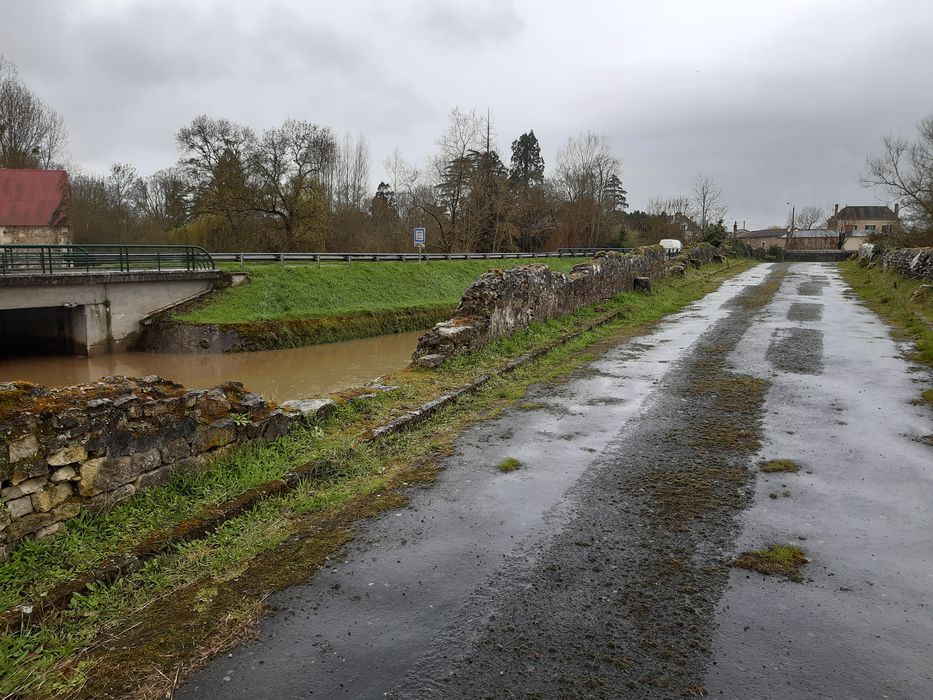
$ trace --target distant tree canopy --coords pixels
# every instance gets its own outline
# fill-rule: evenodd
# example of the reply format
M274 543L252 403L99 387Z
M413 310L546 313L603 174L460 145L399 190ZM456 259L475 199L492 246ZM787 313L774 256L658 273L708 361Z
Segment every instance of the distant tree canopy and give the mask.
M217 251L296 250L393 252L410 249L412 227L427 227L429 251L538 251L564 247L613 247L654 243L663 238L702 238L725 213L721 187L712 177L698 176L692 196L652 200L647 211L630 212L619 161L608 136L587 131L570 138L557 152L552 170L547 173L539 139L531 129L512 140L508 163L498 149L491 117L455 108L448 114L448 124L436 140L436 152L420 167L407 162L397 150L383 162L384 180L372 189L370 155L365 137L336 134L330 127L295 118L260 132L226 119L200 115L175 133L176 165L143 176L129 163L115 163L107 174L70 173L73 233L77 242L189 242ZM61 118L24 85L13 66L0 58L0 167L52 168L66 160L67 135Z

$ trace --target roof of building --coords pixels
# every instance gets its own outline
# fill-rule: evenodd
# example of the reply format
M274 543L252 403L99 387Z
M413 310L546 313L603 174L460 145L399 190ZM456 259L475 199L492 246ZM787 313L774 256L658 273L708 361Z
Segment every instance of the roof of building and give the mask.
M62 170L44 170L4 169L0 168L0 226L50 226L54 227L70 225L70 217L67 173Z
M740 239L776 238L781 238L786 236L786 230L779 228L769 228L771 229L753 230L740 230L736 233L736 237Z
M851 206L847 205L831 218L850 220L881 220L885 219L896 220L898 219L897 215L887 206Z
M793 233L793 238L838 238L839 234L835 231L827 229L810 229L806 230L795 230Z

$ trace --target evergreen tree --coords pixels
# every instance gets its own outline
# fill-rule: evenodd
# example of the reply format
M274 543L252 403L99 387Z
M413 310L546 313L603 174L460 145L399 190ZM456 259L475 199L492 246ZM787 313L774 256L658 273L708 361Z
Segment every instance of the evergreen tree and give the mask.
M509 172L509 179L512 185L526 187L539 186L543 184L545 163L540 151L540 146L533 130L523 134L516 140L512 144L511 166Z

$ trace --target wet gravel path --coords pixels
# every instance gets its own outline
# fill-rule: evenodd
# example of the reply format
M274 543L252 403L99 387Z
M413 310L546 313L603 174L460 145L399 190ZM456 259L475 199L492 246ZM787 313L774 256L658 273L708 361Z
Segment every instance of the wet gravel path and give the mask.
M666 376L649 404L608 446L568 496L575 505L574 515L556 537L544 544L531 569L516 565L498 574L496 611L465 653L460 640L437 647L392 697L665 697L701 694L704 669L708 659L714 609L728 577L725 562L737 532L736 513L750 501L753 474L745 468L749 456L758 450L758 431L767 382L735 372L726 360L778 286L784 269L778 269L728 303L729 313L704 334Z
M872 365L871 354L884 353L884 368L900 373L885 408L910 400L911 380L879 321L847 299L833 269L801 264L757 266L661 325L655 333L617 347L563 386L538 388L524 407L466 431L434 487L414 493L409 506L365 523L338 560L307 583L269 598L279 611L264 622L258 639L213 662L175 694L181 698L330 697L455 698L668 698L717 693L727 697L862 697L857 691L833 695L832 686L814 681L795 690L792 674L822 658L800 624L826 601L818 596L795 607L794 626L780 623L804 586L729 568L729 561L743 549L806 536L817 540L819 497L836 487L830 481L780 521L763 515L796 501L792 496L776 502L767 493L788 476L762 478L754 468L759 460L819 453L819 436L845 428L839 409L853 411L853 434L880 435L863 427L873 412L858 409L853 387L862 385L837 373L839 343L873 341L858 361ZM887 644L933 639L933 629L917 595L925 580L912 584L908 633ZM914 543L897 565L915 578L931 575L929 558ZM814 402L803 388L829 375L849 388ZM933 494L925 507L911 501L910 536L923 541ZM841 314L849 325L859 319L853 339L835 340L823 325ZM862 443L859 500L877 490ZM929 478L908 449L900 484ZM846 497L836 497L827 529L846 527ZM926 676L914 669L883 689L912 689ZM889 653L873 665L876 676L882 663L917 662L916 656ZM806 433L804 451L785 455L786 439ZM520 459L522 468L504 475L495 467L505 456ZM783 401L795 402L795 430L784 427ZM855 535L834 546L857 547L865 527ZM858 626L824 627L821 639ZM884 616L868 599L861 615ZM892 518L897 505L885 501L883 513ZM859 567L871 569L870 557L856 558ZM891 547L895 533L889 527L882 538ZM831 543L819 555L833 562ZM784 665L772 663L775 653L790 661Z

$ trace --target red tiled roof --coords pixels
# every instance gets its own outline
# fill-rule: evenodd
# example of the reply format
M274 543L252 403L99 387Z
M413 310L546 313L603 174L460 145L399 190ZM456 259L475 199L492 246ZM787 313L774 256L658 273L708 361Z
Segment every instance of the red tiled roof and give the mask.
M0 169L0 226L70 226L70 217L67 172L60 170Z

